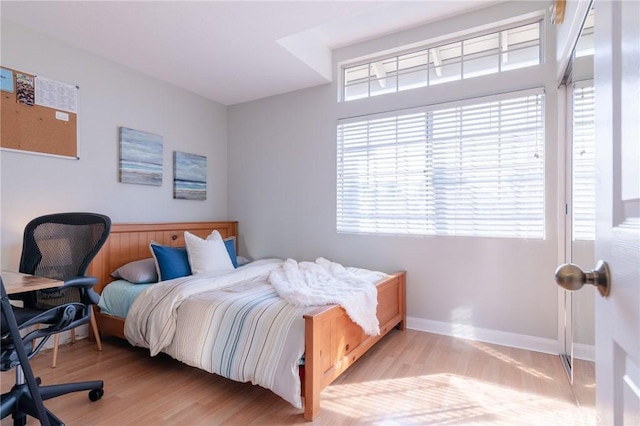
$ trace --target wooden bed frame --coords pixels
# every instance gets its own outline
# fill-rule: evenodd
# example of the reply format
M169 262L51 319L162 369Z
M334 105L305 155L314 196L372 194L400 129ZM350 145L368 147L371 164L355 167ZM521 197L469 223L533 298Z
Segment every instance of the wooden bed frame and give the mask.
M303 376L304 418L312 421L320 411L320 392L333 381L394 327L404 330L406 322L405 280L406 276L405 272L397 272L377 284L378 294L377 314L380 325L381 334L377 336L368 336L363 333L362 329L350 320L343 308L333 305L318 308L304 316L305 322L305 368ZM119 267L129 262L150 257L149 244L152 239L163 245L184 246L184 230L204 238L216 228L224 238L238 235L238 224L234 221L228 222L201 222L138 224L113 224L109 238L90 266L88 274L98 277L98 283L94 289L99 293L112 280L110 273ZM124 320L100 312L96 309L95 316L100 333L124 338Z

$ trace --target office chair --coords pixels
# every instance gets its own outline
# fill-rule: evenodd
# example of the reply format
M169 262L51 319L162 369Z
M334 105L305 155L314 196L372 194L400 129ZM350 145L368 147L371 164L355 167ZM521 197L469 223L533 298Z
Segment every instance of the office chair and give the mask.
M109 217L94 213L59 213L42 216L32 220L25 226L19 272L65 281L64 286L51 290L44 290L21 294L17 298L23 301L24 307L43 312L53 307L72 302L81 303L90 307L63 331L71 330L73 341L75 336L73 329L80 325L90 323L98 346L98 350L102 350L100 338L91 306L98 303L99 297L92 288L97 282L96 277L85 277L87 268L106 240L110 231L111 222ZM53 366L56 366L60 334L54 336Z
M7 371L15 367L16 373L15 384L10 391L0 395L0 419L12 414L14 426L25 426L28 415L39 419L42 426L63 426L63 422L44 406L43 400L76 391L89 390L89 400L96 401L103 396L103 381L98 381L46 386L39 386L39 379L34 377L29 361L44 345L50 336L68 327L81 312L92 308L80 303L70 303L41 312L24 308L15 308L11 306L1 277L0 276L1 296L1 316L0 371ZM35 324L47 327L28 331ZM26 333L23 338L20 333L21 329ZM36 346L36 339L42 339Z

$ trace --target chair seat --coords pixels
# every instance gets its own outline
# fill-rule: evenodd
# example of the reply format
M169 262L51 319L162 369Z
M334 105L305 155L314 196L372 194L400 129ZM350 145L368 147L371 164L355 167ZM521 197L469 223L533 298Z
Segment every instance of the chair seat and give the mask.
M19 327L23 324L32 319L43 312L36 309L17 307L13 307L14 316L15 316L17 324ZM1 331L3 335L9 330L8 326L5 322L3 317L2 319L1 326Z

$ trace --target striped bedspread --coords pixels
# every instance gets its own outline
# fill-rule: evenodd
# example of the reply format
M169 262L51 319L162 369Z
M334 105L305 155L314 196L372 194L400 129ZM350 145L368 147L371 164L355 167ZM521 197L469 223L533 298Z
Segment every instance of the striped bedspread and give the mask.
M260 260L224 275L200 275L175 279L150 286L143 294L134 301L125 322L125 334L131 345L149 348L152 355L163 352L189 365L241 382L249 382L269 389L298 408L302 408L300 379L298 373L298 362L304 352L304 326L303 313L314 308L293 306L281 299L268 281L269 272L282 266L282 260Z

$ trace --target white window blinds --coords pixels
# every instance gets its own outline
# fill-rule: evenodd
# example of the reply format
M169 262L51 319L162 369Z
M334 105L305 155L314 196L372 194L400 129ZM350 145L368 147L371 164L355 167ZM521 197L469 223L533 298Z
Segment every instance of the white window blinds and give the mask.
M573 162L572 193L573 203L573 240L593 240L595 236L595 152L594 92L593 81L575 83L573 91L573 148L572 152Z
M543 96L542 89L465 101L455 105L424 107L390 113L340 120L338 124L337 145L337 228L340 232L532 238L544 238L544 151Z

